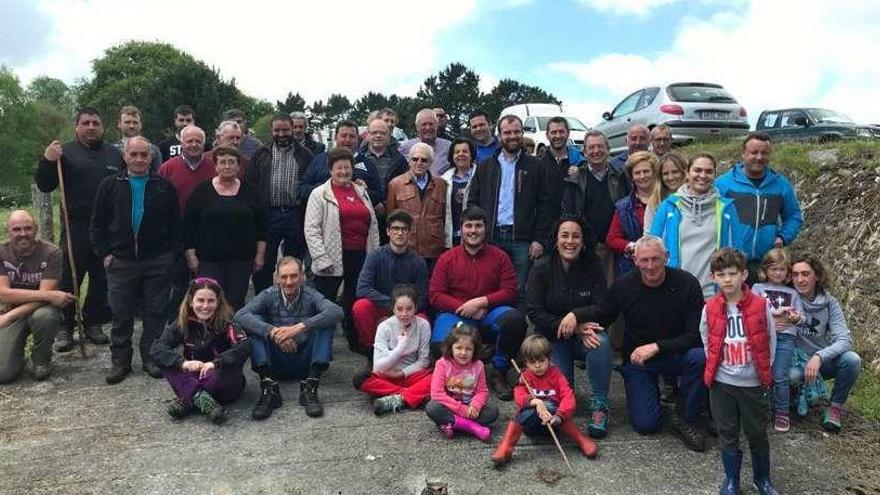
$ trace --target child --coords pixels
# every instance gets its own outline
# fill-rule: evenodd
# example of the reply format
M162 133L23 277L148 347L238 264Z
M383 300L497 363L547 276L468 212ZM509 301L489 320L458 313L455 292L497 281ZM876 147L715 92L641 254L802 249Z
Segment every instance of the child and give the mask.
M478 359L474 359L475 350L479 345L479 333L475 328L460 321L445 339L442 346L442 357L436 362L431 382L431 399L426 406L426 413L437 425L442 434L448 438L452 438L455 431L469 433L484 442L490 438L491 430L486 426L497 420L498 408L487 404L489 396L483 363Z
M775 329L770 307L764 298L751 292L745 284L748 274L745 255L731 248L722 248L714 252L710 258L710 278L719 286L719 292L707 301L702 313L700 329L706 355L704 382L709 391L710 405L721 444L721 453L725 476L720 493L729 495L740 494L740 470L742 462L742 452L739 448L739 434L741 427L748 440L752 458L754 484L761 495L777 494L770 480L769 442L766 427L768 408L767 394L772 384L771 365L775 348Z
M378 326L374 343L373 364L372 373L367 372L354 376L354 388L378 398L374 401L374 414L379 415L391 412L398 412L405 408L416 409L429 397L431 378L429 350L431 331L430 326L424 319L416 317L417 293L412 285L400 284L394 287L391 294L393 315Z
M550 361L551 355L551 344L543 335L534 334L526 338L521 346L520 353L527 367L514 390L514 399L519 410L514 419L509 422L504 437L491 458L497 467L509 462L516 444L523 432L530 436L548 434L546 424L556 427L575 441L585 457L594 458L599 454L596 444L582 433L573 422L572 417L576 407L574 394L565 377ZM523 381L527 381L535 392L534 396L530 394Z
M804 321L804 313L799 295L795 289L788 286L791 280L791 257L785 248L774 248L769 251L762 260L758 273L758 278L762 283L755 284L752 288L753 292L767 299L771 305L777 332L775 356L772 368L773 386L774 429L781 432L787 432L790 428L789 404L790 398L790 369L795 348L796 326Z

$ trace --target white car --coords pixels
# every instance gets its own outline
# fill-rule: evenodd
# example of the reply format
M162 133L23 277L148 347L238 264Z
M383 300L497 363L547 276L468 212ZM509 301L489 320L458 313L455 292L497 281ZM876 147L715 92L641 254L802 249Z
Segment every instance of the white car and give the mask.
M530 116L525 119L524 124L524 137L529 137L535 141L536 145L536 154L540 155L550 144L546 134L547 126L550 119L557 116ZM588 129L580 120L572 116L558 115L566 119L569 125L570 134L568 143L581 147L584 141L584 137Z

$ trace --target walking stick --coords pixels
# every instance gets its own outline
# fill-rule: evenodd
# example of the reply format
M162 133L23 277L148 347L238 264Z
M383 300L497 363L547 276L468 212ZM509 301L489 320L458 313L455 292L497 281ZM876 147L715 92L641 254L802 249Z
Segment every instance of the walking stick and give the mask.
M79 300L79 283L77 271L75 263L67 205L66 196L61 159L59 158L56 162L57 173L59 181L59 188L61 195L61 203L62 213L66 235L66 244L73 288L76 332L79 336L79 349L82 357L86 357L85 342L86 337Z
M550 422L549 421L546 425L557 448L558 449L571 473L576 476L576 474L563 449ZM527 381L515 360L511 359L512 365L519 375L521 380L526 387L530 395L535 396L534 390Z

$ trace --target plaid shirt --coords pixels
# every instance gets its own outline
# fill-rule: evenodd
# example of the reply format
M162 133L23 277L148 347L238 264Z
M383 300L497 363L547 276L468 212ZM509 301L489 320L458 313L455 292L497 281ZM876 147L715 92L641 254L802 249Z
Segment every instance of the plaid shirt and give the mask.
M294 146L291 146L286 149L279 148L273 144L272 151L272 166L270 180L270 207L292 206L296 205L301 169L294 156Z

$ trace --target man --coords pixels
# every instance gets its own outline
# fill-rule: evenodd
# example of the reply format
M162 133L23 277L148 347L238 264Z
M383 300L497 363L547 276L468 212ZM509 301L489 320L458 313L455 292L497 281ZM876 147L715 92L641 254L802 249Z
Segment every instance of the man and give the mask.
M577 174L578 167L584 160L584 154L574 146L568 145L570 132L568 120L563 117L555 116L548 120L546 131L546 136L550 145L548 151L541 156L540 160L547 174L548 187L550 191L549 195L552 203L552 209L551 218L558 218L561 207L561 200L565 177Z
M242 128L237 122L230 120L225 120L219 124L215 133L217 138L216 143L216 147L223 146L227 146L241 150L242 140ZM243 179L246 175L248 169L250 165L250 158L242 154L239 164L239 178ZM213 150L204 154L207 158L216 163L214 157Z
M70 233L62 224L61 241L64 265L62 272L61 289L73 293L73 285L69 263L71 254L67 252L67 236L70 235L73 253L79 284L87 275L89 280L88 291L82 306L82 315L86 338L94 344L105 345L110 341L101 329L101 325L110 320L110 311L107 305L107 281L102 261L93 253L88 231L96 192L101 181L106 177L118 173L124 166L122 155L115 147L102 141L104 131L100 114L94 108L82 108L76 115L75 139L63 145L55 140L47 146L37 168L35 179L38 188L43 192L50 192L60 186L56 163L60 158L64 184ZM55 351L66 352L73 348L73 328L75 320L75 310L71 304L64 309L64 321L56 336Z
M197 185L216 176L216 168L212 159L204 152L206 135L202 129L194 125L190 125L180 130L180 150L178 154L161 165L158 171L158 175L171 182L177 191L180 211L184 211L187 200Z
M297 111L290 114L292 121L292 130L294 140L303 147L310 151L314 157L326 151L326 146L322 143L314 140L312 134L309 132L307 118L305 114Z
M409 237L413 219L409 213L400 210L389 213L387 227L388 243L368 253L358 280L356 292L357 299L352 308L352 319L360 349L371 356L376 330L379 323L390 316L392 312L391 292L396 285L404 283L414 285L418 295L417 311L424 314L427 310L428 272L426 261L409 247Z
M262 145L260 141L249 133L246 117L244 111L237 109L230 109L223 113L223 121L232 121L238 124L242 135L240 145L235 147L240 149L245 158L249 160L258 147Z
M590 331L599 332L622 314L624 322L624 363L622 369L630 423L636 432L646 434L660 431L662 416L657 382L660 374L679 377L682 402L681 412L673 414L671 427L687 447L696 451L705 451L705 436L697 425L703 410L706 392L702 379L706 359L699 331L703 303L702 290L696 278L684 271L666 266L668 256L662 240L648 234L637 241L634 253L637 270L632 270L615 281L601 304L574 310L578 324L585 324Z
M553 210L544 166L533 156L526 154L522 148L523 131L521 120L517 116L509 115L501 118L499 125L502 147L490 158L478 165L470 184L467 199L467 206L478 206L487 212L487 239L507 253L515 267L521 299L531 261L539 258L543 253L543 248L551 227Z
M772 152L772 144L769 135L759 132L749 134L744 140L741 155L742 160L731 169L716 180L716 187L722 196L732 199L737 213L742 235L734 246L746 254L748 259L749 283L753 283L760 263L767 251L775 247L788 246L794 242L803 224L802 213L793 187L785 177L775 172L770 166L770 159Z
M47 379L51 373L52 341L61 324L62 314L60 309L75 301L74 295L57 289L62 273L62 252L55 246L37 238L37 224L28 212L21 210L11 212L6 224L7 241L0 246L0 333L0 384L12 382L21 374L25 364L25 346L29 333L34 337L30 355L34 380L41 381Z
M438 137L451 141L458 137L447 128L448 120L448 115L442 107L437 107L432 110L437 120L438 134L437 132Z
M186 127L191 125L195 125L195 117L193 109L188 105L180 105L175 108L173 122L174 130L173 134L160 141L156 144L160 148L162 155L161 159L163 163L167 161L171 158L179 155L182 153L180 132Z
M396 148L391 146L391 129L385 121L377 117L369 121L368 128L368 135L364 146L359 149L355 158L357 164L363 163L367 170L375 169L380 184L386 191L389 182L396 177L408 171L409 164L406 159L398 152ZM383 245L388 242L385 226L385 218L386 210L385 205L386 197L384 193L381 198L377 198L373 205L377 218L380 235L380 241Z
M661 157L671 151L673 141L672 140L672 130L667 124L661 124L651 129L651 150L656 156Z
M637 124L630 127L627 132L626 137L627 150L615 156L612 160L610 164L617 171L623 172L627 160L630 155L638 151L647 151L650 139L650 131L643 125Z
M271 125L273 141L271 145L263 145L254 153L246 180L256 189L262 207L266 209L267 242L264 268L253 275L254 290L258 293L272 285L272 271L276 261L280 245L285 256L296 256L301 259L306 255L306 246L303 232L304 204L307 199L298 194L300 182L313 155L305 148L295 141L293 134L293 119L287 114L277 114L272 119Z
M385 185L381 182L373 161L356 160L352 178L366 188L373 205L384 203ZM308 167L308 171L299 183L299 195L306 203L313 189L330 179L330 171L328 163L329 152L325 152L314 157ZM357 153L358 128L356 122L349 120L343 120L337 123L334 134L334 149L339 148L348 149L353 154Z
M297 258L286 256L280 259L275 270L275 285L261 292L235 315L235 322L242 326L252 340L251 362L254 369L260 378L261 396L252 411L253 420L267 419L282 403L278 379L305 378L300 383L299 404L305 407L306 415L317 418L323 414L323 407L318 398L318 390L321 374L328 369L331 356L332 341L336 324L342 320L343 313L341 308L321 295L317 290L305 285L305 276L302 262Z
M405 139L406 136L402 129L397 127L398 119L398 114L392 109L386 107L378 111L376 116L381 119L387 124L390 131L390 135L391 137L389 146L396 150L398 150L399 140Z
M469 131L476 144L476 163L481 163L492 156L500 147L500 143L495 137L492 131L492 125L487 114L482 109L476 109L469 116Z
M171 286L171 268L182 247L182 228L178 196L172 183L159 175L150 173L149 164L151 160L149 143L144 137L133 137L126 144L124 155L127 169L102 181L95 198L95 206L90 227L90 238L96 254L103 262L108 277L108 297L113 317L111 333L111 369L105 379L108 384L120 383L131 371L132 352L131 343L135 311L140 304L143 320L142 332L139 347L143 370L156 379L163 376L161 369L152 360L149 353L153 342L161 334L165 321L164 316Z
M487 331L495 344L495 352L492 361L494 372L490 382L500 400L509 401L512 397L511 388L507 379L510 359L516 356L526 334L526 323L522 314L511 306L517 299L517 277L509 257L500 249L487 243L487 213L478 207L470 206L462 214L462 243L441 255L431 275L428 294L430 304L438 313L432 334L432 346L438 347L458 323L463 322Z
M432 174L440 176L451 166L447 161L448 152L452 141L438 137L438 128L437 119L432 109L424 108L416 114L416 125L418 137L407 140L401 143L398 149L405 158L409 158L409 152L416 143L421 142L430 145L434 152L434 159L431 169Z
M133 137L142 135L142 122L140 110L134 106L126 106L121 109L118 125L118 128L122 136L121 142L114 145L121 152L124 148L126 141ZM151 171L155 173L162 163L162 155L157 145L150 144L152 159L150 166Z

